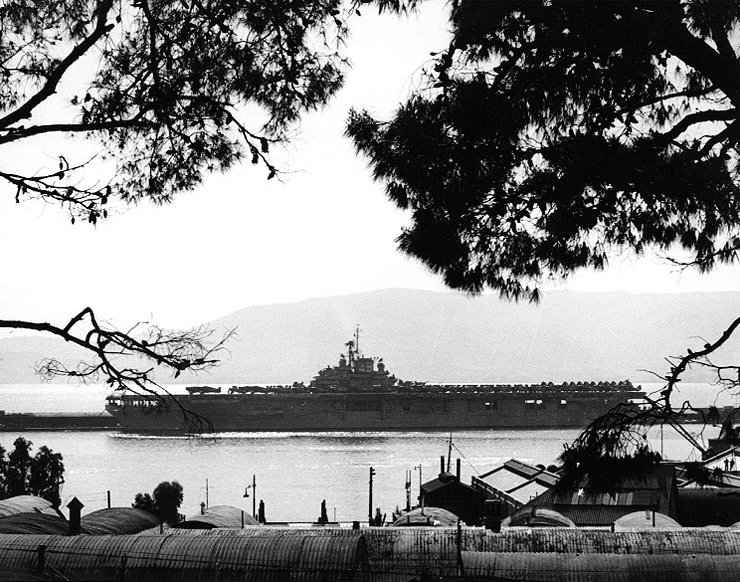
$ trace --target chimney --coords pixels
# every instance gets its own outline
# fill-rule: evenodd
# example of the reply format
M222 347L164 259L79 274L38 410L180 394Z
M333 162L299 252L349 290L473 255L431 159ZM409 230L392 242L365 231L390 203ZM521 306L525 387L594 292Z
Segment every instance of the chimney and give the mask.
M258 515L258 519L259 523L263 524L266 523L265 510L265 505L263 500L260 500L259 504Z
M441 457L440 455L440 474L445 472L445 458L443 454Z
M69 510L69 535L72 536L79 535L81 530L81 510L84 506L76 496L66 505Z
M456 476L458 481L460 481L461 473L461 460L459 457L456 461Z

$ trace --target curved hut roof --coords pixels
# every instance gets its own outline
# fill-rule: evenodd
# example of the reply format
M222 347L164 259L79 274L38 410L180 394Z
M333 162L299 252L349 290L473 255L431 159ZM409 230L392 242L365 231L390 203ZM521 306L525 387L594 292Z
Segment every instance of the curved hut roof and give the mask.
M232 506L220 505L207 508L203 514L199 513L188 517L185 521L174 524L172 528L199 529L225 528L234 529L239 529L244 526L253 525L259 525L257 520L250 514L239 508Z
M410 511L401 516L391 524L393 527L422 526L449 527L456 526L459 518L453 513L443 508L431 507L417 508Z
M267 528L254 528L248 535L235 531L222 535L205 532L199 535L161 535L157 536L123 535L80 536L0 535L0 572L26 574L38 571L38 546L45 545L45 564L47 569L68 579L96 580L103 579L155 579L159 571L169 579L187 580L226 579L314 581L352 581L368 570L368 557L364 538L360 534L349 536L308 535L302 531L275 530Z
M740 558L731 555L681 554L650 555L646 554L577 554L562 552L520 553L468 552L463 550L461 559L465 567L465 574L474 579L517 580L525 579L552 580L567 580L571 582L643 582L647 580L678 582L687 582L695 580L711 580L715 581L733 579L740 563Z
M113 534L117 535L138 533L147 529L158 527L159 521L157 517L147 511L131 507L117 507L94 511L81 517L81 525L84 530L93 535Z
M8 499L0 500L0 517L25 513L41 513L49 515L61 516L62 514L47 500L39 497L28 495L20 495Z
M66 519L58 515L53 515L42 513L18 513L20 514L8 515L0 518L0 533L5 534L50 534L67 535L69 532L69 524Z
M501 523L501 527L515 527L519 526L538 527L561 527L574 528L576 527L573 521L556 511L548 509L533 507L526 507L505 518Z
M664 514L650 511L635 511L621 517L614 522L615 531L634 531L655 529L658 530L664 530L681 529L682 527L676 520Z

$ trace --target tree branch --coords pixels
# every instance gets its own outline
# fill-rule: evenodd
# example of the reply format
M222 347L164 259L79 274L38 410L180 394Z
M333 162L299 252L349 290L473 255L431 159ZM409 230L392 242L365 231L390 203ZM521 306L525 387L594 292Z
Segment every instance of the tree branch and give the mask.
M234 336L234 330L227 331L224 336L211 342L212 331L204 327L182 332L172 332L150 325L144 329L138 324L126 332L106 328L100 324L91 308L86 307L62 327L45 322L35 322L20 320L0 320L0 328L11 329L22 329L51 334L77 346L91 354L95 360L91 362L82 361L73 369L56 359L50 358L37 365L37 372L46 379L62 376L70 377L83 381L97 381L103 375L104 382L118 391L149 395L161 407L165 409L174 404L183 414L186 429L191 432L200 432L212 428L209 420L187 409L153 378L153 372L160 365L173 371L175 379L184 371L203 371L216 365L219 361L216 356L225 349L226 342ZM141 358L154 364L149 367L140 366Z
M614 116L617 117L636 111L644 107L654 105L661 102L683 97L701 97L718 90L715 86L710 86L700 90L685 90L659 95L651 99L648 99L635 103L629 107L615 111Z
M36 135L54 132L84 132L137 127L144 127L152 124L142 119L143 112L141 112L135 117L130 119L116 120L86 123L60 123L23 127L0 129L0 132L6 132L4 136L0 136L0 144L8 143Z
M17 109L0 119L0 128L5 128L23 119L30 117L33 110L56 91L57 86L68 69L88 51L97 41L114 28L114 24L106 24L107 16L113 4L113 0L103 0L98 6L96 11L97 17L97 23L91 34L87 37L66 56L49 75L47 81L38 92Z
M706 122L733 120L737 119L738 115L738 110L734 108L725 110L710 110L697 112L687 115L677 123L667 132L656 134L666 143L672 141L693 125Z
M669 20L661 22L666 49L687 64L707 77L716 87L720 88L735 106L740 105L740 72L736 58L728 67L728 63L719 52L689 32L681 22Z
M664 378L667 382L666 388L661 393L664 400L664 406L670 411L671 405L670 399L677 384L681 381L680 377L689 365L708 356L714 352L724 344L729 339L740 324L740 318L738 316L714 343L705 343L702 350L695 352L689 349L687 355L680 358L676 364L671 369L668 375Z
M673 427L695 446L704 451L694 437L680 425L688 412L699 413L703 424L719 421L717 408L698 409L689 402L683 402L678 410L671 401L676 387L687 368L694 364L711 367L717 371L719 380L722 381L722 372L731 370L737 377L728 381L735 386L740 385L740 366L716 366L707 358L725 344L740 325L740 316L725 329L716 341L705 343L701 350L695 351L689 350L685 356L667 359L672 366L668 374L660 376L667 383L658 398L644 397L645 402L642 406L621 404L590 423L570 446L566 446L561 458L563 468L560 488L590 486L597 490L607 490L612 487L629 472L647 473L660 461L660 456L652 452L644 436L647 428L667 424Z

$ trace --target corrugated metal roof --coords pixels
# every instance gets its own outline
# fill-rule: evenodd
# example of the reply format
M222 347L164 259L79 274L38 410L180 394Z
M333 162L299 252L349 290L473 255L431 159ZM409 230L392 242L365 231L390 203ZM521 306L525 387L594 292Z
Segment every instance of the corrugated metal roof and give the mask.
M416 526L436 526L449 527L456 526L459 518L454 513L442 508L430 507L424 508L417 508L406 513L394 521L392 525L397 527Z
M501 524L501 528L508 527L528 526L535 527L576 527L572 520L554 510L540 508L528 507L522 509L507 517Z
M54 508L50 502L42 498L29 495L22 495L6 499L0 501L0 517L22 513L41 513L51 515L56 515L61 516L62 514Z
M703 554L708 556L702 561L692 563L694 580L703 580L704 565L710 573L716 570L711 564L716 559L738 566L740 536L725 532L686 531L619 533L562 529L531 530L493 534L482 529L462 529L461 545L462 551L489 552L514 563L526 564L532 571L539 570L537 564L544 564L551 574L543 578L521 572L512 568L492 575L518 580L598 580L597 574L601 572L606 580L623 580L623 578L608 578L624 564L645 562L648 572L662 566L659 556L669 556L668 562L680 569L682 556ZM363 531L367 540L369 558L373 579L393 581L405 580L412 576L454 576L458 571L456 529L438 528L372 528ZM579 574L576 569L561 571L548 555L583 555L581 562L584 568L606 555L616 555L605 570L592 570ZM653 582L660 580L682 580L681 574L672 578L648 578ZM716 566L717 571L724 571L725 580L738 579ZM624 580L646 580L642 570L643 578L624 578Z
M185 521L174 524L172 528L197 529L224 528L238 529L248 525L258 525L258 521L250 514L237 507L224 505L208 507L203 514L199 513L188 517Z
M456 573L457 555L456 528L441 528L415 527L413 528L370 528L363 531L367 541L369 559L371 571L381 580L407 580L412 577L417 578L424 576L432 577L452 574ZM464 539L469 530L462 530ZM467 547L468 543L464 540L463 547Z
M654 505L641 506L589 505L555 505L554 509L571 520L578 526L608 527L620 518L637 510L642 510L654 507Z
M0 571L21 573L26 572L34 572L37 566L38 546L43 545L53 536L49 535L21 535L5 534L0 536L0 567ZM33 547L29 548L27 544L28 540L33 540ZM32 565L29 569L29 563Z
M612 532L561 528L549 529L510 531L500 534L489 533L476 549L493 552L555 552L596 554L601 553L632 554L653 554L676 553L680 554L703 553L715 555L740 554L740 532L727 531L684 530L627 532Z
M96 580L113 579L139 580L165 578L175 580L247 579L264 580L351 580L362 570L367 570L368 564L364 538L359 534L318 538L301 530L295 531L254 528L253 532L243 536L243 530L230 531L228 535L212 535L206 531L200 535L120 536L24 536L0 535L0 571L35 572L38 567L38 547L45 544L46 568L70 579Z
M159 521L157 517L145 510L129 507L120 507L97 510L81 517L81 525L86 532L95 535L114 534L118 535L138 533L146 529L158 527Z
M616 553L620 554L703 553L715 555L740 554L740 530L729 530L686 529L665 531L614 532L573 528L555 528L511 530L497 534L485 529L463 527L461 531L462 548L469 551L511 552ZM364 528L359 531L366 539L371 562L376 558L393 555L440 554L456 549L457 528L441 527L417 527L413 528L383 527L379 528ZM258 526L237 530L171 530L180 535L192 537L196 536L223 537L235 536L292 535L297 531L306 536L356 537L358 532L347 529L325 528L295 529ZM166 537L167 533L153 537Z
M4 517L0 517L0 533L7 534L54 534L65 535L69 533L69 524L66 519L57 515L52 515L41 513L20 513L22 514L9 515Z
M498 579L526 581L611 582L681 582L685 581L720 582L737 579L740 568L740 556L680 555L676 554L666 555L582 555L558 553L518 554L507 554L476 552L462 552L462 563L465 576L494 576Z
M686 572L693 572L694 580L732 580L738 577L727 573L729 567L740 568L740 531L679 530L659 532L611 532L570 529L532 529L495 534L480 528L462 528L461 537L465 573L493 577L473 568L476 559L485 565L492 559L488 556L468 556L467 552L481 552L498 556L505 568L494 573L502 579L537 580L604 580L621 582L644 578L649 571L651 582L688 579ZM292 565L297 580L317 580L316 564L322 565L323 556L334 554L333 563L339 570L346 563L356 564L352 553L340 549L347 540L356 540L361 536L353 530L328 528L293 529L258 526L237 530L174 530L169 534L153 536L99 536L105 540L96 549L107 554L108 570L99 564L86 580L100 578L117 563L119 579L124 566L127 580L139 580L143 568L183 580L208 580L204 560L224 579L228 569L235 579L260 580L278 580L287 578L284 564ZM403 581L424 575L454 577L458 568L456 528L387 528L362 528L361 533L367 543L367 562L371 568L373 581ZM142 539L147 542L130 548L125 564L118 547L130 539ZM0 536L0 549L5 549L7 538L45 538L41 536ZM233 568L234 561L247 560L250 569ZM528 577L515 578L522 573L515 568L529 567ZM631 578L626 574L630 569L641 573L642 578ZM550 578L534 577L544 571L554 572ZM291 537L302 540L300 546L285 540ZM0 570L5 569L3 552L0 552ZM672 577L659 578L665 567ZM577 561L552 556L581 557ZM221 540L206 544L198 539ZM329 580L337 578L332 570L327 576ZM172 571L164 572L164 563ZM341 545L339 552L333 544Z

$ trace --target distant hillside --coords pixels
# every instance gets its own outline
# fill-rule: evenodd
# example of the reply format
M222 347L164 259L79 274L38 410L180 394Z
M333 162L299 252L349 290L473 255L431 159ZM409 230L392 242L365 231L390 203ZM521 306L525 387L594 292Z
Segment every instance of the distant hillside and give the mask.
M740 312L740 293L645 294L556 292L547 294L540 305L505 302L494 296L470 297L458 294L396 289L277 305L248 307L211 323L214 328L238 327L238 338L230 346L231 353L219 368L196 378L183 378L184 382L239 383L285 383L310 380L319 368L335 363L358 322L361 327L360 347L367 356L382 356L389 370L400 378L447 382L567 381L572 380L630 379L642 382L655 380L643 369L664 373L667 367L664 357L684 353L687 347L703 345L701 338L715 339ZM34 363L48 356L77 358L64 343L45 338L14 338L0 340L0 383L38 382L31 371ZM686 380L699 381L709 379L696 370ZM740 337L735 339L728 353L738 353Z

